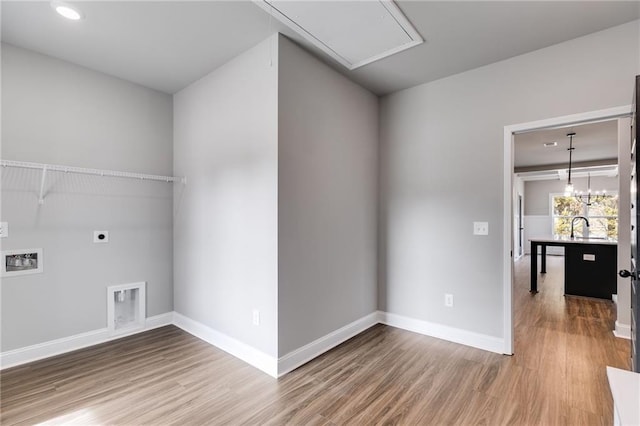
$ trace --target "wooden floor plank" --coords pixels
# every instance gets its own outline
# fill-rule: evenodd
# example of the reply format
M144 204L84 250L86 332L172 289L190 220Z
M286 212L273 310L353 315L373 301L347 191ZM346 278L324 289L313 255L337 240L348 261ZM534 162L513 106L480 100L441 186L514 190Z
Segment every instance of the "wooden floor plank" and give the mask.
M616 310L612 302L563 296L562 257L549 257L547 274L539 276L540 294L528 293L529 261L527 257L515 264L514 296L515 356L504 356L381 325L371 328L278 380L172 326L166 327L0 372L0 421L3 425L38 424L189 425L211 424L220 425L444 425L609 425L612 421L612 404L604 366L629 369L629 343L612 335Z

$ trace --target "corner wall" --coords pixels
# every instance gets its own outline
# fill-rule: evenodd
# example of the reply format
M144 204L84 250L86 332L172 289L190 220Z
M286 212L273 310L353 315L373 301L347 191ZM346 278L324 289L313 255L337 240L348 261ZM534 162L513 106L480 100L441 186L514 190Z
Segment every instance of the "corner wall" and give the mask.
M631 102L634 76L640 72L639 20L617 27L386 96L381 101L380 145L381 171L381 243L380 310L491 336L503 336L503 179L503 132L506 125L625 105ZM473 221L489 221L489 236L473 236ZM454 308L445 308L444 293L454 294Z
M278 299L278 354L282 356L311 342L375 312L377 307L376 271L377 225L378 100L376 96L342 76L281 35L279 51L279 93L278 116L279 142L278 215L278 262L279 276Z
M255 349L273 358L277 357L278 291L277 255L278 251L278 137L277 133L278 71L277 36L273 36L237 57L174 95L174 173L188 177L185 188L176 188L174 226L174 289L175 311L185 317ZM260 325L253 325L253 310L259 310Z
M49 172L46 179L44 204L38 204L41 171L2 167L2 221L9 222L9 237L0 240L3 249L43 248L43 273L1 278L1 351L5 352L106 328L107 324L106 286L146 280L147 317L155 316L173 311L172 270L172 184L105 177ZM172 100L171 96L63 61L2 43L2 159L164 175L172 175ZM93 244L93 230L109 230L109 244Z

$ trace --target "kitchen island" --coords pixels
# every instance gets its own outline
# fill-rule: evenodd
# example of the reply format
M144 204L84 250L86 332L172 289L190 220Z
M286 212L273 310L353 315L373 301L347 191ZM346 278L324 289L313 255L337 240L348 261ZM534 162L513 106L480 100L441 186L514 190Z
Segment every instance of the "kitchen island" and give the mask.
M538 247L541 247L541 273L546 273L546 246L559 246L564 247L565 269L564 273L565 283L565 294L608 299L617 292L617 241L613 240L590 238L541 237L530 239L531 247L531 273L530 292L537 293L537 278L538 272L537 257Z

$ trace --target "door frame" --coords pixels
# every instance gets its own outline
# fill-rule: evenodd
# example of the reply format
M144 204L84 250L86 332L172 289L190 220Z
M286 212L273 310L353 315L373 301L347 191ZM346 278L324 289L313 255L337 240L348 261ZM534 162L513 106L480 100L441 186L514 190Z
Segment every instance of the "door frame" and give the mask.
M504 354L512 355L514 347L513 304L513 273L514 245L513 202L514 150L514 135L519 133L575 125L584 123L614 119L629 116L632 112L631 104L611 108L521 123L504 126L503 210L503 318Z
M517 203L517 215L516 215L518 223L517 224L518 245L517 250L517 256L513 259L518 259L524 255L524 245L523 241L524 237L523 204L523 195L518 192L516 193Z

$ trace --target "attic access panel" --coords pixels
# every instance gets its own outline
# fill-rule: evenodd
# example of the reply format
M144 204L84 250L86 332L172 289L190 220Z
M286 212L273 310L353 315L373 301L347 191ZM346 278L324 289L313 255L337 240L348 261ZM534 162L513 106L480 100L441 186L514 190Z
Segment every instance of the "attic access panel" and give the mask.
M425 42L395 3L389 0L365 1L310 1L254 0L257 5L285 24L350 70L358 68Z

